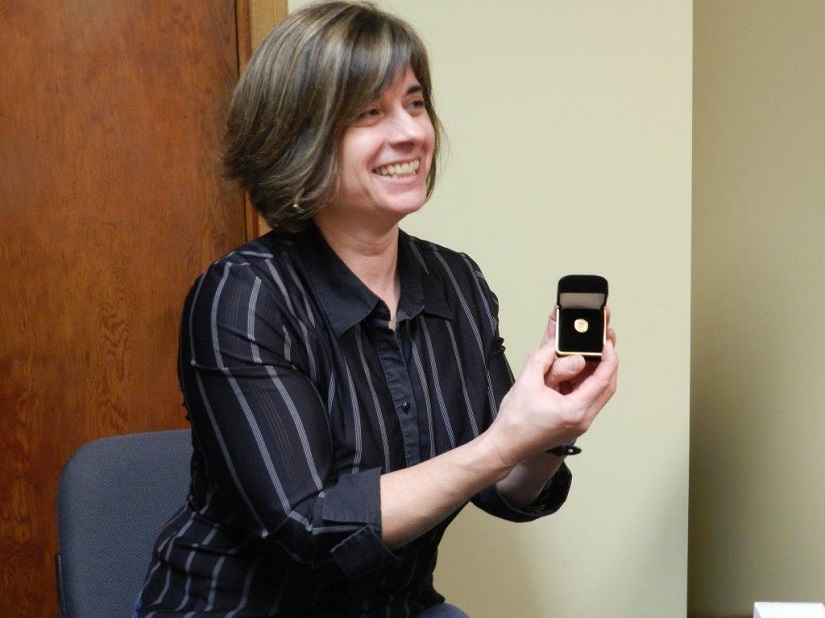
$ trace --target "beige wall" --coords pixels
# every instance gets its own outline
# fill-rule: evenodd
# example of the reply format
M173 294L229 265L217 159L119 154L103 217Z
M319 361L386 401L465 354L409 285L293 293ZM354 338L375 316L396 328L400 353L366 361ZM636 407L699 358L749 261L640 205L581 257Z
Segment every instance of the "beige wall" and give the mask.
M822 377L825 337L822 321L825 288L825 4L819 0L780 2L773 0L695 0L693 323L689 608L698 615L747 614L755 600L825 601L825 381Z
M620 392L581 443L585 452L571 463L575 478L571 499L558 515L527 526L499 522L469 507L447 534L437 575L438 586L475 618L526 617L684 617L686 605L688 493L692 11L691 2L589 0L585 2L522 0L385 0L379 3L413 21L429 45L435 72L436 101L451 143L441 184L430 204L404 226L412 233L468 252L479 262L500 299L503 331L514 369L541 336L560 275L591 271L608 277L622 363ZM291 0L291 8L306 4Z

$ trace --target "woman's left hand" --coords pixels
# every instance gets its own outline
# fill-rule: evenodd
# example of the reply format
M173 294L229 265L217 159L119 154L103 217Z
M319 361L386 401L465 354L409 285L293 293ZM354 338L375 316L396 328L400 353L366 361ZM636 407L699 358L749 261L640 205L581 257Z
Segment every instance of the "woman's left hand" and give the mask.
M592 374L598 364L597 362L587 362L582 355L572 355L557 358L545 376L545 382L547 386L563 394L568 394L585 379ZM542 346L550 343L555 346L557 319L557 311L554 310L550 316L542 342ZM607 333L607 339L616 347L616 333L609 325L610 321L610 309L606 307Z

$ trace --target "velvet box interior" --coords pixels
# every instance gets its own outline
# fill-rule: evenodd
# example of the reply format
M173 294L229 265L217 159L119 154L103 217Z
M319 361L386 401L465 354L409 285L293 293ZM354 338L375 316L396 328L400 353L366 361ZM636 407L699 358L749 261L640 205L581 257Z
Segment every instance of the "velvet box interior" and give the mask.
M606 307L608 292L608 284L606 279L596 275L569 275L560 279L558 286L557 304L556 349L559 355L581 354L588 360L596 360L600 358L606 335Z

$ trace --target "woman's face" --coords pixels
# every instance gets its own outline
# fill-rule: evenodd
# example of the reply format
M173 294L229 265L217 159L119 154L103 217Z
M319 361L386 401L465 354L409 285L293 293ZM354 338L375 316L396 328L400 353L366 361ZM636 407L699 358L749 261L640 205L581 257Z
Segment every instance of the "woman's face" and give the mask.
M357 225L396 224L407 214L417 211L425 202L427 194L427 179L431 167L435 136L434 129L427 112L421 86L411 69L407 68L379 97L364 108L354 123L346 130L342 142L339 178L334 201L322 212L326 216L344 217Z

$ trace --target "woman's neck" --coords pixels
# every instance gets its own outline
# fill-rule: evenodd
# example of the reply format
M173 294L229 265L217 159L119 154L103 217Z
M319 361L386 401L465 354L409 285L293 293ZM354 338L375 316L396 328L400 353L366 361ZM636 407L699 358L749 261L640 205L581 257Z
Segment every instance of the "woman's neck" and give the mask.
M394 328L396 311L400 295L400 281L397 271L399 229L397 225L385 231L378 233L361 228L353 230L337 225L333 221L317 216L315 222L324 239L346 265L369 289L385 302L391 313L391 324Z

